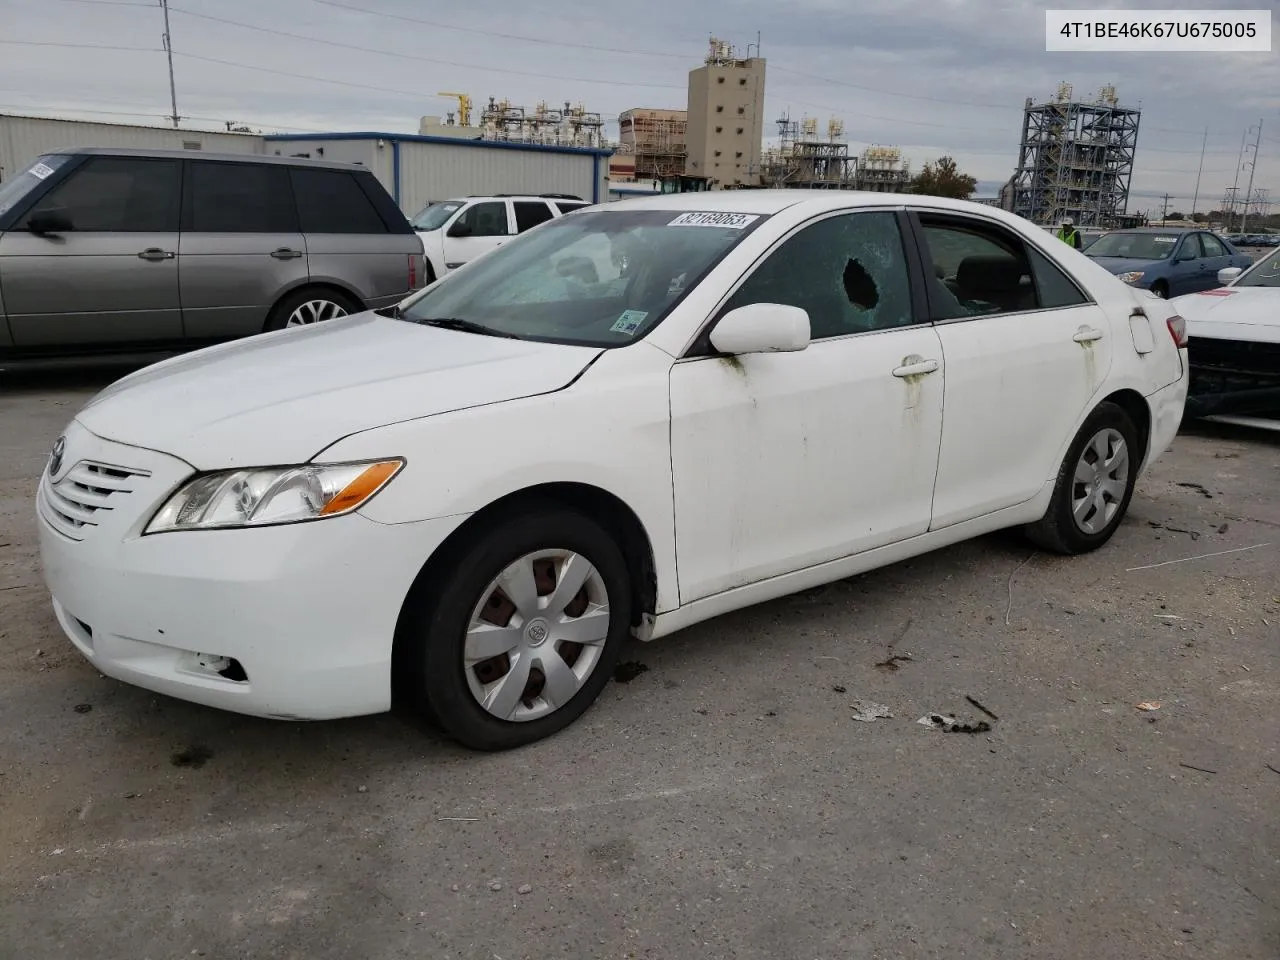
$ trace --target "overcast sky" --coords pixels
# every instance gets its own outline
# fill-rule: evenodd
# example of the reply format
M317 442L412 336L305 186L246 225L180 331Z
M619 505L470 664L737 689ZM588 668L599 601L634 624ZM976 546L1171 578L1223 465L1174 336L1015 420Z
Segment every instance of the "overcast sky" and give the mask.
M841 118L853 151L874 143L900 145L915 167L946 153L984 183L1005 180L1016 166L1024 98L1049 99L1060 80L1073 83L1078 98L1114 82L1124 105L1143 108L1131 209L1159 208L1158 194L1171 193L1174 207L1190 208L1206 126L1208 138L1198 209L1217 203L1234 179L1245 129L1264 122L1254 187L1270 188L1280 207L1280 46L1270 53L1094 54L1045 53L1044 3L1019 0L540 0L203 0L170 0L179 115L206 129L231 119L265 130L417 132L418 117L452 109L438 91L466 91L480 105L492 96L526 106L571 100L612 119L629 106L685 107L688 70L700 64L712 33L744 48L760 34L768 68L766 116ZM158 122L170 109L159 0L0 0L0 110L126 122ZM1275 8L1276 2L1057 0L1056 8ZM1273 14L1273 38L1280 44L1280 15Z

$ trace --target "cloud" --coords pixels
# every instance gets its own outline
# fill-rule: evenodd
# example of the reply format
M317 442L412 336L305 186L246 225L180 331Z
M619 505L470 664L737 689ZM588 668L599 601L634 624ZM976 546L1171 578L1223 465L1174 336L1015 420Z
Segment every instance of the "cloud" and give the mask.
M1025 0L793 0L784 4L760 0L648 0L641 6L619 0L549 0L537 5L508 0L476 0L448 7L405 0L169 0L179 112L194 126L216 128L231 120L266 129L416 131L419 116L454 109L439 91L465 91L481 106L490 96L520 104L578 102L611 118L630 106L684 106L688 70L699 65L711 33L744 47L760 34L768 68L766 117L840 117L854 152L874 143L900 145L916 167L945 153L984 182L1006 180L1016 164L1024 98L1048 99L1063 79L1082 97L1114 82L1124 104L1143 108L1134 191L1190 203L1205 127L1210 131L1200 190L1202 205L1219 199L1235 174L1243 132L1266 116L1255 186L1280 188L1280 119L1275 112L1275 90L1280 88L1280 59L1273 54L1049 54L1044 51L1044 6ZM4 40L144 47L150 52L0 44L0 108L125 122L160 122L170 109L160 10L149 0L4 0ZM1208 4L1165 0L1150 7L1203 7Z

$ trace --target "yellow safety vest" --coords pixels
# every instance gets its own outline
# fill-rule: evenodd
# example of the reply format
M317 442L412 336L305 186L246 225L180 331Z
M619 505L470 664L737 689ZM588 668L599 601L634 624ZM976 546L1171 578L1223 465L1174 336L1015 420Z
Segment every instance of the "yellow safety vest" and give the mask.
M1074 228L1060 227L1057 237L1064 242L1074 247L1074 243L1076 232Z

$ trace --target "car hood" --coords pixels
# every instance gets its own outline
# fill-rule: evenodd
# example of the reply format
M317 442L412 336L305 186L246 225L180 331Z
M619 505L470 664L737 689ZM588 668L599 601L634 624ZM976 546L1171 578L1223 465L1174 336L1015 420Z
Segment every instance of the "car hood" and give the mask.
M1082 252L1099 265L1113 274L1118 275L1129 272L1146 271L1154 269L1159 266L1163 265L1164 261L1158 261L1126 258L1093 256L1086 250Z
M1252 287L1224 287L1176 298L1172 301L1179 313L1186 319L1189 337L1241 340L1259 342L1280 343L1280 288Z
M570 346L492 337L420 325L367 312L314 325L255 336L162 361L119 380L92 399L76 417L83 426L103 438L173 454L200 469L305 462L340 438L379 426L555 391L569 385L601 352L600 348Z

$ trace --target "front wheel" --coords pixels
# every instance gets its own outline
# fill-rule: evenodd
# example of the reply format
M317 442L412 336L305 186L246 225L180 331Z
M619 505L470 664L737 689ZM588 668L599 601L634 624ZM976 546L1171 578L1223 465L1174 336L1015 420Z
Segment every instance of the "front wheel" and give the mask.
M1104 401L1088 416L1071 445L1060 469L1050 505L1044 517L1028 529L1028 535L1039 546L1064 554L1078 554L1097 549L1109 540L1125 516L1132 496L1142 455L1139 445L1139 433L1128 413L1117 405Z
M560 731L584 713L606 685L629 634L632 606L631 579L622 550L602 527L584 514L556 507L544 507L498 520L482 530L441 581L407 609L403 639L415 653L410 681L427 714L458 742L477 750L501 750L525 745Z

